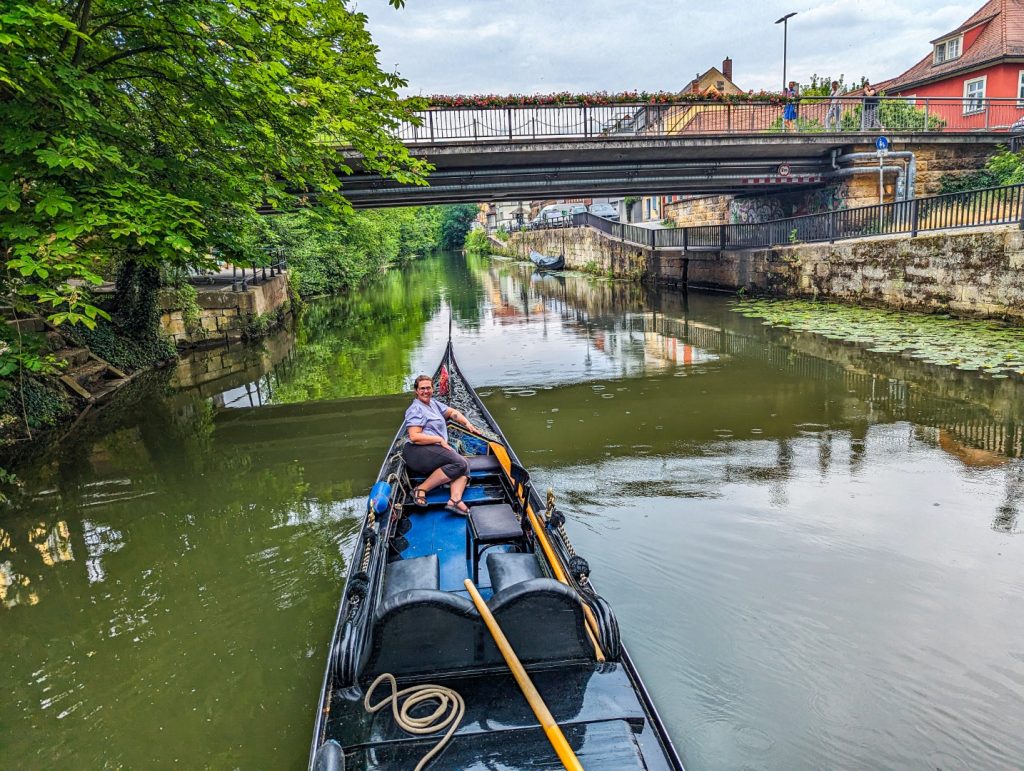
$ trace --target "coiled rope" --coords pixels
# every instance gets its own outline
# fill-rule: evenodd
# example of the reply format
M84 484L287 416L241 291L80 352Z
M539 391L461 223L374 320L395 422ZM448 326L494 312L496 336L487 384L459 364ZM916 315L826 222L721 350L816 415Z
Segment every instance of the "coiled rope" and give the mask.
M372 714L391 704L394 720L406 732L417 735L435 733L448 726L448 730L439 742L417 764L414 771L421 771L431 759L441 751L457 729L465 713L465 703L460 694L452 689L434 684L422 684L398 690L395 677L390 673L382 673L371 684L364 698L364 708ZM410 714L411 709L428 700L436 700L439 706L431 713L418 718ZM371 697L377 686L384 681L390 682L392 694L371 706ZM406 695L404 703L399 706L399 699Z

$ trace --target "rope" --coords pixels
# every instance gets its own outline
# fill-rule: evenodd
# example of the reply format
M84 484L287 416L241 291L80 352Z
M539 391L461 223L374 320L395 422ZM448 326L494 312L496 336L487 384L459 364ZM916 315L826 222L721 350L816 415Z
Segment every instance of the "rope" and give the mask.
M444 736L417 764L414 771L420 771L449 741L461 722L465 712L465 703L459 693L450 688L433 684L422 684L398 690L395 677L390 673L382 673L371 684L364 698L364 708L372 714L391 704L394 719L398 726L408 733L416 735L435 733L449 726ZM370 704L372 694L378 685L386 680L390 682L392 694L374 705ZM421 703L435 699L439 704L433 712L422 717L412 717L410 710ZM399 707L399 698L407 695L404 703Z

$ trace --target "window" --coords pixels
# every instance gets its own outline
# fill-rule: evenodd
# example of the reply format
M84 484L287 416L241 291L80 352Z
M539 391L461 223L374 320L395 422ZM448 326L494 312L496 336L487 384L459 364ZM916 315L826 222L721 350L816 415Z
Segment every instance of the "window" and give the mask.
M934 64L938 64L958 58L961 53L961 46L962 36L958 36L940 42L935 44L934 51Z
M963 114L969 114L984 111L985 101L986 76L974 79L965 81L964 86Z
M1024 70L1020 70L1018 77L1018 92L1017 96L1018 102L1018 107L1024 107Z

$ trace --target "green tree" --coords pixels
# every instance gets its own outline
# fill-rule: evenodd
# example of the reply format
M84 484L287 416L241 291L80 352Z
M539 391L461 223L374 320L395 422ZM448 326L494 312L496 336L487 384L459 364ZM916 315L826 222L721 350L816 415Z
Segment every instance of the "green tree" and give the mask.
M442 249L450 250L462 247L479 210L475 204L461 204L445 208L441 225L441 231L440 244Z
M315 192L319 204L337 213L350 213L338 175L349 171L334 147L346 144L360 153L367 169L407 183L420 182L428 166L412 158L391 131L418 103L399 101L396 90L404 81L380 69L363 17L342 0L185 0L157 4L130 0L13 0L0 16L0 245L8 270L3 290L49 307L51 321L91 324L101 314L81 285L99 281L113 259L152 268L162 264L203 265L214 245L235 261L256 261L261 226L254 209L264 202L283 210L304 202L306 193ZM151 278L151 270L132 273Z
M847 86L845 82L845 76L840 74L838 78L834 78L829 76L819 76L813 73L809 83L800 85L799 89L801 97L813 97L817 96L826 97L831 94L831 84L834 79L839 83L841 95L853 90L853 87ZM863 86L867 82L866 78L862 76L858 88Z
M365 278L393 266L403 265L438 248L440 237L440 227L445 207L409 207L378 210L361 210L352 212L340 219L312 209L268 218L262 224L260 242L265 245L280 247L288 257L293 281L300 295L307 296L333 293L356 284Z

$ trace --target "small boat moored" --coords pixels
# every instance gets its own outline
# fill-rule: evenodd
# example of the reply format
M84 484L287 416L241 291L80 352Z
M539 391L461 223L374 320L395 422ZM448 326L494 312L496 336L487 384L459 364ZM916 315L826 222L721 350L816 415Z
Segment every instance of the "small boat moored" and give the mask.
M559 270L563 269L565 264L564 255L552 256L544 255L536 251L531 250L530 255L530 259L539 270Z
M489 412L461 373L449 343L433 381L438 398L467 416L480 433L449 423L449 443L469 461L471 483L463 495L469 514L446 510L447 488L429 490L425 506L415 506L411 492L421 478L409 475L400 452L406 436L400 428L368 498L363 526L355 546L335 627L317 712L308 768L317 771L387 769L516 770L558 766L587 769L681 771L683 765L624 645L612 609L591 584L588 562L574 551L551 490L543 500Z

